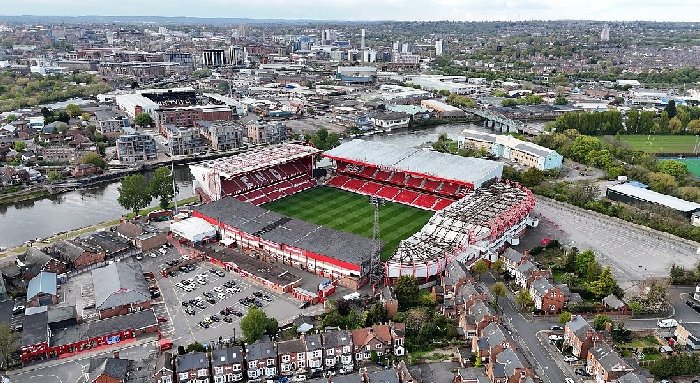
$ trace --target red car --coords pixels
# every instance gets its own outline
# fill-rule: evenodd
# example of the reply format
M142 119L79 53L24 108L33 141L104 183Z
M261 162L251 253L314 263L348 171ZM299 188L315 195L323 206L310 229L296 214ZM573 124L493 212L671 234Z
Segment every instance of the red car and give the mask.
M158 322L163 323L168 322L168 318L164 317L158 317L157 320Z
M552 240L552 239L548 237L544 237L540 242L541 245L544 246L548 245Z

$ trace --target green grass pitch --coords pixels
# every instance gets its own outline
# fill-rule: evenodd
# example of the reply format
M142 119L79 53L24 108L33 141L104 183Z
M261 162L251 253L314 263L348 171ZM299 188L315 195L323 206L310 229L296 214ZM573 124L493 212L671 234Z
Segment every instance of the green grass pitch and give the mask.
M693 153L696 141L696 137L691 135L620 135L620 140L630 145L635 150L643 151L649 153Z
M292 217L312 223L371 238L373 234L373 209L366 196L328 187L316 187L294 195L265 204L264 208ZM383 260L390 258L398 246L400 241L419 231L428 221L434 212L419 209L397 203L387 202L380 210L380 238L384 244L381 255Z

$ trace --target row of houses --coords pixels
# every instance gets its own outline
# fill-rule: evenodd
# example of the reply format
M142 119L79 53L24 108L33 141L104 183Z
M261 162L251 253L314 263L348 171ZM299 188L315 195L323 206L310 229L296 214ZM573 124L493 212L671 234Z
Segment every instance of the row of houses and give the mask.
M338 329L334 329L314 334L305 334L301 338L283 341L260 341L240 347L234 346L216 349L206 353L200 352L178 356L173 360L160 362L155 377L157 383L213 383L236 382L244 380L270 379L279 376L294 376L305 379L307 375L318 374L324 371L336 371L342 374L352 373L357 365L371 358L373 354L380 356L384 355L403 356L405 352L404 340L405 324L389 323L350 331Z
M646 383L649 379L637 372L637 363L623 359L611 346L609 333L605 331L596 331L583 317L576 315L564 327L564 345L571 347L571 354L580 359L586 359L586 372L592 376L599 383L615 382L622 383Z

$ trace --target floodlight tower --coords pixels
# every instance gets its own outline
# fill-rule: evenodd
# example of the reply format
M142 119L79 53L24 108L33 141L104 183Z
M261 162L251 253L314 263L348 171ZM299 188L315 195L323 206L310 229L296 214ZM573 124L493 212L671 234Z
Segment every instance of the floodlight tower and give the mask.
M381 283L383 275L380 256L381 252L380 229L380 219L379 212L381 206L384 206L385 200L376 196L370 196L369 201L373 208L373 235L374 247L370 264L370 282L375 289Z

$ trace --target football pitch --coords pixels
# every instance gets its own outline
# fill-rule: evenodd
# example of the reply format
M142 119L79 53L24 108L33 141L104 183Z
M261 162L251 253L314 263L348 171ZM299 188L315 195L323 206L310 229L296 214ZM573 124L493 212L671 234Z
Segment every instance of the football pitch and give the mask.
M369 203L369 197L329 187L316 187L291 196L265 204L264 208L292 217L312 223L363 236L369 238L373 237L373 208ZM435 212L423 210L392 202L387 202L380 210L380 238L384 244L381 254L383 260L390 258L398 246L399 242L420 230Z
M630 145L633 149L649 153L693 153L696 141L696 137L692 135L619 135L620 140Z

